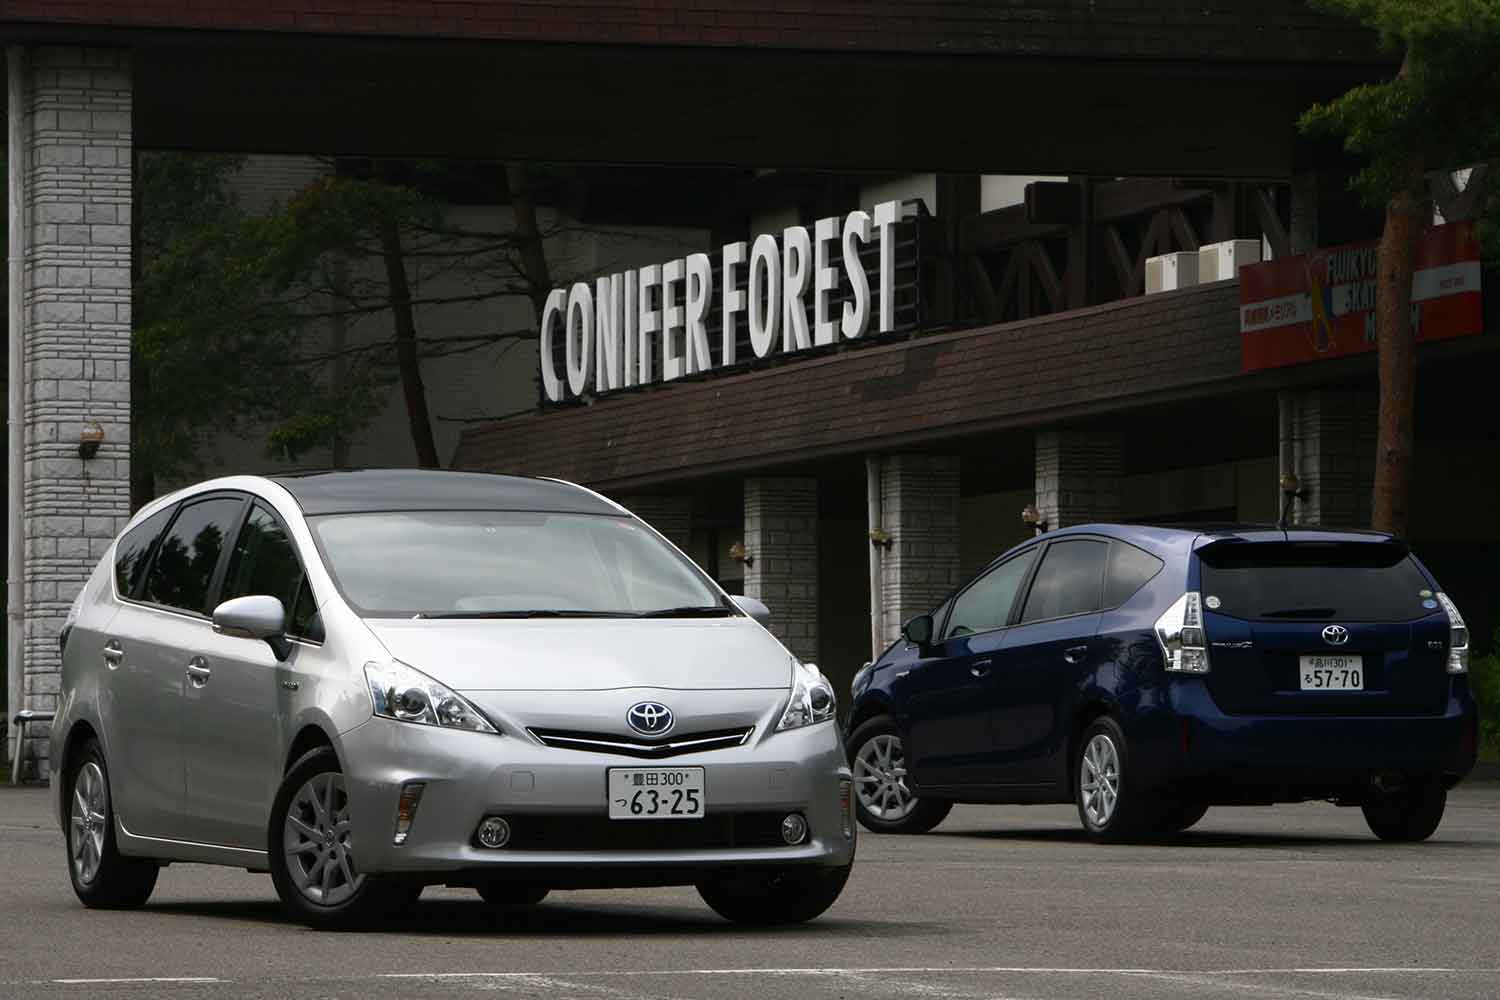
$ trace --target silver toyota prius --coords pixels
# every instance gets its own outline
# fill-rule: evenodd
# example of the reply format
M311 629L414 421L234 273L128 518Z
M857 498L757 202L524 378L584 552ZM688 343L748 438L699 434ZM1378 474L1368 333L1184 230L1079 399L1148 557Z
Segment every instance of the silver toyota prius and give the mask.
M734 922L805 922L830 907L846 882L855 852L850 775L839 741L832 688L815 666L797 661L763 626L767 609L754 599L729 597L673 545L618 504L574 484L516 477L409 470L216 479L154 501L133 517L75 601L61 636L64 664L51 748L72 884L88 907L133 907L147 900L163 863L207 862L269 873L289 910L314 926L346 925L408 904L429 884L472 887L491 905L534 904L554 889L694 885L711 908Z

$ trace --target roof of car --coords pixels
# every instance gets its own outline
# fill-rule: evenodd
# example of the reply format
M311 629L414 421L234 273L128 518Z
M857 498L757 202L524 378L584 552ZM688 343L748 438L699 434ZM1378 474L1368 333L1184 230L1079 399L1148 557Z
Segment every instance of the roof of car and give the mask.
M563 481L515 476L436 470L403 469L369 470L291 474L268 477L291 493L306 515L407 510L515 510L595 514L620 514L621 508L587 489Z
M1179 523L1119 523L1081 525L1060 530L1071 533L1102 533L1125 539L1151 540L1175 536L1190 536L1202 539L1203 543L1231 540L1258 542L1290 540L1295 541L1341 541L1382 542L1394 540L1390 534L1365 529L1312 527L1289 527L1285 529L1269 523L1212 522L1183 522Z

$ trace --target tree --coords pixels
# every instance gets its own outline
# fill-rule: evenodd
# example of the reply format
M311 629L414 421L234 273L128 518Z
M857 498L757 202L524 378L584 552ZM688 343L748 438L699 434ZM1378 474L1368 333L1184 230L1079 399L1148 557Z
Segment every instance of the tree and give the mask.
M1314 6L1353 18L1377 32L1383 45L1404 52L1399 71L1391 80L1355 87L1334 101L1314 106L1301 117L1300 128L1309 135L1341 138L1345 148L1366 163L1350 183L1368 205L1385 212L1377 260L1376 336L1380 393L1372 527L1399 535L1407 534L1414 444L1415 340L1411 312L1411 290L1418 241L1432 214L1426 179L1430 173L1478 164L1494 167L1500 151L1500 0L1311 0ZM1500 258L1500 181L1490 184L1481 213L1480 233L1486 259Z

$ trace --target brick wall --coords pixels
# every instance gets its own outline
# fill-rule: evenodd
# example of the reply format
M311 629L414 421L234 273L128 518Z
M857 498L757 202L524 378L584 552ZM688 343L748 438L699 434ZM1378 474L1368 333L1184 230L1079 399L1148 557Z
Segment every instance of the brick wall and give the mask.
M812 477L747 478L744 488L744 547L751 560L744 570L744 593L765 603L771 611L770 630L799 658L815 662L818 654L818 482Z
M1122 517L1122 482L1124 471L1123 434L1107 432L1068 432L1048 431L1037 434L1035 463L1036 505L1048 530L1086 523L1116 521Z
M911 454L886 455L881 461L882 526L892 537L892 543L882 556L881 585L883 642L890 643L899 636L901 624L913 616L930 611L959 584L959 459L955 456Z
M58 631L72 601L129 513L132 102L129 52L121 50L42 47L31 51L27 105L31 152L24 179L31 241L25 261L25 303L27 396L25 411L25 703L33 709L55 709L59 682ZM106 436L97 456L86 462L78 456L79 435L86 421L98 422ZM28 757L46 774L46 727L32 727Z

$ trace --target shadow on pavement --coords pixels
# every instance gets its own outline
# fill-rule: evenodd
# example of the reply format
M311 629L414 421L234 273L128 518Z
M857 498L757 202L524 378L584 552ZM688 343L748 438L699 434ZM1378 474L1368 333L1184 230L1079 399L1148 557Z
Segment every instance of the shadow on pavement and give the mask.
M1207 831L1191 830L1177 834L1142 838L1125 844L1094 845L1080 828L1032 829L944 831L940 829L926 835L957 839L968 838L980 840L1025 841L1040 843L1076 843L1090 847L1175 846L1198 848L1301 847L1336 846L1343 848L1390 851L1404 847L1433 850L1474 847L1481 842L1442 838L1441 830L1436 839L1418 844L1394 844L1382 842L1369 835L1337 835L1324 833Z

